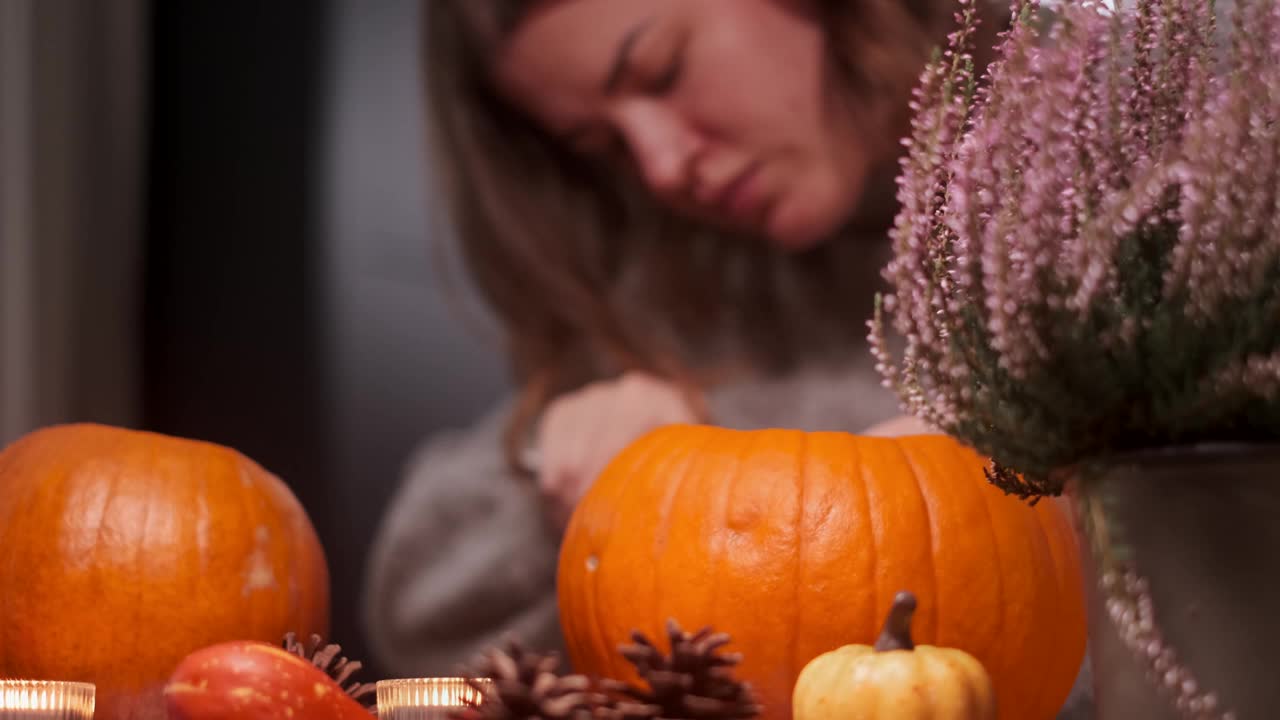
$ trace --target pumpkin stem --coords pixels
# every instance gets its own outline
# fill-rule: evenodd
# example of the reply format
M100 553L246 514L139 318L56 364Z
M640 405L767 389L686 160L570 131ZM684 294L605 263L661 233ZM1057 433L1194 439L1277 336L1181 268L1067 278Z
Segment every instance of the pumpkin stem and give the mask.
M911 621L917 606L917 600L913 593L906 591L901 591L895 596L893 604L887 616L880 635L874 646L874 651L881 652L896 650L912 650L914 646L910 632Z

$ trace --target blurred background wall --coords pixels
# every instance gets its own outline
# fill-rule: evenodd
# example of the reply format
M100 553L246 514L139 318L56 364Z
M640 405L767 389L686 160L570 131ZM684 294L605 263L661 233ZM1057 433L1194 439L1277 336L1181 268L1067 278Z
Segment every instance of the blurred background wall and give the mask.
M506 368L491 319L484 314L453 249L444 212L430 181L428 148L424 148L419 70L419 0L332 0L327 24L327 60L321 83L314 237L323 253L321 281L325 342L321 355L331 406L324 416L337 478L331 498L339 503L334 519L335 538L352 546L342 561L351 590L360 582L359 567L367 553L369 539L411 446L439 429L470 422L497 400L506 385Z
M94 417L106 422L129 423L139 418L143 177L147 81L147 7L143 0L114 0L108 4L81 0L0 0L0 443L6 443L31 427L74 417Z
M426 173L421 130L417 0L164 0L0 0L0 351L0 443L52 421L94 420L211 440L236 447L288 481L316 523L329 558L333 587L333 637L353 657L369 658L360 628L358 603L368 545L411 447L442 428L465 425L490 406L507 386L492 329L449 250L447 224Z

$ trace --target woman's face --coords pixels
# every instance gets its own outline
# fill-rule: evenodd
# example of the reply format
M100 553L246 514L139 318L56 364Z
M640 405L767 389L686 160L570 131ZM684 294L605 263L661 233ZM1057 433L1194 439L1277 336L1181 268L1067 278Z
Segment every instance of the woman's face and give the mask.
M803 0L540 0L503 46L494 67L499 88L553 134L583 154L617 158L640 177L658 198L674 209L724 227L762 234L781 247L797 250L813 246L836 231L854 213L874 163L891 151L861 137L850 122L834 116L826 85L824 34Z

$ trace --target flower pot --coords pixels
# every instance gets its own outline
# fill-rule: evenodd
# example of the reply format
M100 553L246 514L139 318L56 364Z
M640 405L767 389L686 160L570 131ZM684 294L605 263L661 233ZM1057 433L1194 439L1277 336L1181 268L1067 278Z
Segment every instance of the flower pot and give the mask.
M1173 448L1120 455L1092 473L1081 473L1069 487L1081 532L1089 591L1090 646L1097 719L1102 720L1184 718L1270 718L1280 711L1280 683L1272 657L1280 650L1280 445L1216 445Z

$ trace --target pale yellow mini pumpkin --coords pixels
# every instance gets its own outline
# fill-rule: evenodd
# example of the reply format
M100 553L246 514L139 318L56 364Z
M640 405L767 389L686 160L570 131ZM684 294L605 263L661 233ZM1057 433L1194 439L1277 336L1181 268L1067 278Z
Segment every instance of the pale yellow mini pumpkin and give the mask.
M799 720L995 720L996 704L991 680L981 663L962 650L924 645L914 647L910 635L911 620L917 601L911 592L901 592L896 597L875 646L847 645L814 658L804 668L798 678L793 693L793 718Z

